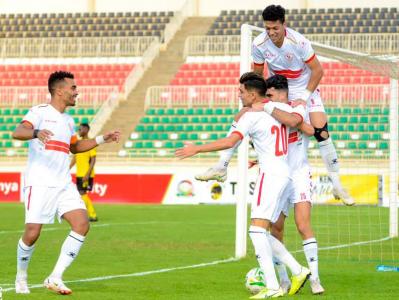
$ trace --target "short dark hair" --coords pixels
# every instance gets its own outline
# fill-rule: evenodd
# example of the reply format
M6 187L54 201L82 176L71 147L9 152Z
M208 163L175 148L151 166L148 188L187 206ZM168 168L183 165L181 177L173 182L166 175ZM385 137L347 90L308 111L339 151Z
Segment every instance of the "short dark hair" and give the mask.
M245 89L250 90L256 90L260 96L265 96L266 90L266 84L264 78L260 75L254 72L249 72L242 74L242 75L239 80L240 84L244 85Z
M266 80L266 85L268 90L270 88L274 88L277 90L286 90L288 93L288 82L287 78L282 75L273 75Z
M82 127L86 127L89 131L90 129L90 127L88 123L81 123L80 126Z
M270 5L266 7L263 12L262 15L264 21L279 21L283 24L285 21L285 10L282 6L278 5Z
M53 95L53 94L55 87L59 82L64 81L65 77L66 78L74 79L74 75L72 73L65 71L55 71L57 72L53 72L49 77L48 82L48 89L51 95Z

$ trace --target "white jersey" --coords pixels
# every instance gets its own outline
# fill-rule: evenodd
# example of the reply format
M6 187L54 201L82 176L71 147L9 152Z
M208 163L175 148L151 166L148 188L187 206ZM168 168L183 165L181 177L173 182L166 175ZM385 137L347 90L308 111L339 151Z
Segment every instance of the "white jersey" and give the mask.
M32 107L24 117L22 122L26 122L32 125L34 129L47 129L53 133L51 140L44 144L38 139L30 139L29 146L28 165L26 170L24 179L25 183L25 187L33 186L62 187L68 185L71 181L71 177L69 167L70 163L69 154L70 143L75 143L77 139L74 128L74 121L72 117L65 113L61 113L49 104L44 104Z
M303 92L307 87L311 74L309 67L305 64L315 58L315 54L310 42L301 34L289 28L286 28L286 33L283 44L280 48L276 47L269 37L266 31L257 36L253 41L252 54L254 64L263 65L266 61L270 76L277 74L284 75L288 80L289 90L288 100L294 100L300 98Z
M296 128L290 128L288 140L288 164L292 173L296 170L302 169L304 167L309 165L307 154L307 151L310 139L308 136ZM304 122L310 122L307 118Z
M253 142L256 153L257 152L259 164L261 171L266 173L284 175L288 176L290 172L287 164L288 142L288 130L285 125L281 123L265 112L246 112L239 120L236 125L236 129L233 133L239 134L242 138L247 135L249 135ZM276 107L287 112L294 112L293 108L287 104L283 103L276 103ZM302 106L302 110L297 109L303 119L305 111Z

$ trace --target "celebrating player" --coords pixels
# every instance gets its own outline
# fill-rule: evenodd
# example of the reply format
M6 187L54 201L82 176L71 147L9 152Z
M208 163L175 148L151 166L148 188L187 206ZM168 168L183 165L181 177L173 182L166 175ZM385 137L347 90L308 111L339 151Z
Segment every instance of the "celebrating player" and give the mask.
M290 169L292 180L292 184L289 188L289 192L287 196L287 204L284 208L277 222L272 225L272 234L282 242L283 238L284 223L285 219L288 214L289 204L293 204L296 226L303 240L303 248L308 265L311 272L310 279L311 290L313 294L321 294L325 291L320 282L318 268L318 246L311 225L311 187L312 187L310 166L307 157L307 150L310 136L314 134L314 128L303 121L299 129L291 127L289 132L288 145L288 165ZM288 103L288 86L287 79L281 75L274 75L266 80L267 89L266 96L270 100L284 103ZM279 275L282 288L288 290L290 283L285 267L277 259L275 262ZM252 105L254 109L264 110L264 104L259 103ZM280 117L276 116L277 120Z
M288 98L292 101L301 99L307 102L307 112L309 113L311 123L314 128L314 137L318 141L321 155L326 166L328 173L333 185L333 192L336 197L342 200L345 205L353 205L354 201L341 184L339 176L339 166L337 154L333 143L329 135L326 115L319 91L317 87L323 75L323 70L313 50L310 42L298 32L286 27L285 18L285 9L278 5L270 5L264 9L262 15L266 31L257 36L253 42L252 53L254 64L254 71L259 74L264 74L264 64L267 64L269 75L279 74L287 77L289 85L289 93ZM220 160L216 166L208 170L203 174L197 176L197 180L209 180L213 179L221 181L226 178L226 167L228 163L222 152Z
M76 162L76 182L77 188L86 206L89 219L90 222L94 222L98 221L97 215L91 200L88 194L88 191L91 191L93 187L95 173L94 172L94 168L96 161L96 149L94 148L89 151L84 152L75 154L72 159L70 165L71 169ZM78 133L82 140L89 139L88 134L91 127L86 123L80 124Z
M301 266L280 242L270 234L271 224L277 220L282 208L280 199L285 192L291 178L287 162L288 140L286 127L271 116L275 110L294 120L293 124L297 125L302 122L305 111L298 108L300 115L288 113L284 111L292 112L293 110L288 104L270 102L265 105L265 112L255 112L249 111L241 115L235 126L235 130L227 137L208 144L198 145L188 144L183 148L176 150L176 157L186 158L202 152L216 151L234 147L246 134L251 136L258 156L260 167L260 172L251 203L251 223L249 234L253 243L259 264L265 274L267 287L251 298L258 299L283 296L284 293L279 284L275 272L272 257L276 257L289 267L293 275L291 288L289 294L293 295L301 288L311 272L306 268ZM250 72L242 75L240 79L240 97L244 107L251 107L253 103L262 102L265 96L266 84L262 76Z
M48 88L51 95L50 103L32 107L13 133L13 138L20 140L30 140L29 147L28 163L24 178L25 230L17 245L17 271L15 285L16 293L29 293L27 278L28 265L41 231L42 225L53 223L56 215L59 221L64 218L70 225L71 230L62 246L60 255L52 272L44 281L45 287L60 294L71 294L71 290L62 282L62 275L77 256L89 230L89 225L85 205L71 180L69 168L69 152L76 153L87 151L103 143L118 142L120 138L120 131L114 131L98 136L94 139L77 140L74 129L74 121L65 111L66 107L75 105L78 92L74 79L74 75L68 72L58 71L51 74L48 81Z

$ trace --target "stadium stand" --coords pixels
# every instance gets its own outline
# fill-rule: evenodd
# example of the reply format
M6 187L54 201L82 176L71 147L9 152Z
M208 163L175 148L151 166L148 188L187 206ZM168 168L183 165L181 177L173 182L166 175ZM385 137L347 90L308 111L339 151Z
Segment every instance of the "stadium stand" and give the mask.
M55 70L66 70L74 73L76 80L77 78L79 86L91 86L95 85L102 86L117 86L121 88L128 74L133 70L134 66L133 64L84 64L54 65L49 64L45 65L0 65L0 84L2 87L7 86L47 86L48 75Z
M212 141L225 136L230 127L233 116L239 110L228 107L221 108L196 107L194 108L149 108L144 116L131 134L129 140L125 144L126 155L143 156L173 156L174 149L183 146L183 141ZM388 129L388 108L375 107L371 108L347 107L326 108L329 116L329 126L340 154L346 157L355 157L371 155L378 157L386 157L388 153L388 137L386 133ZM314 148L316 143L312 143L309 148ZM215 156L215 152L205 155Z
M121 12L117 13L111 12L109 13L63 13L57 14L53 13L47 14L4 14L0 15L0 38L33 38L76 37L93 37L136 36L157 36L162 37L165 27L173 16L173 12Z
M335 34L366 33L395 33L399 32L399 14L397 8L334 8L327 9L295 9L287 10L287 25L292 28L306 35L319 34ZM240 35L240 26L244 23L249 23L259 27L263 27L262 14L262 10L237 10L228 11L224 10L220 14L208 33L210 35Z

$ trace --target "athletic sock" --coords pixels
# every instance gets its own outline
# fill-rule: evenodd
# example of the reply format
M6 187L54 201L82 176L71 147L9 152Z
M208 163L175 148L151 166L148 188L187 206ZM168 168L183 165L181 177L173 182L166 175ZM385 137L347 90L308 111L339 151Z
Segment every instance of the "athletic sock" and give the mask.
M309 268L311 272L311 276L310 276L312 280L319 278L318 267L318 247L317 242L315 238L309 238L311 239L304 240L303 243L303 247L306 258Z
M292 275L298 275L301 271L301 266L289 252L281 242L271 235L268 236L268 237L270 245L271 245L273 253L273 255L277 258L290 269Z
M77 256L84 241L85 237L73 231L72 230L65 240L62 246L60 255L53 271L50 276L61 279L64 272L67 269Z
M16 274L17 279L19 278L23 278L23 279L27 278L27 272L29 263L35 247L35 245L29 246L28 246L23 242L21 237L18 243L17 250L17 276Z
M269 242L268 237L271 234L262 227L254 226L250 226L249 230L249 234L251 239L254 246L256 256L260 267L265 275L266 282L267 288L275 290L279 288L280 286L278 282L276 274L274 268L272 257L272 249Z
M290 282L290 280L287 271L286 267L278 258L274 257L273 256L273 260L275 267L276 271L277 271L279 277L280 283L283 282Z

